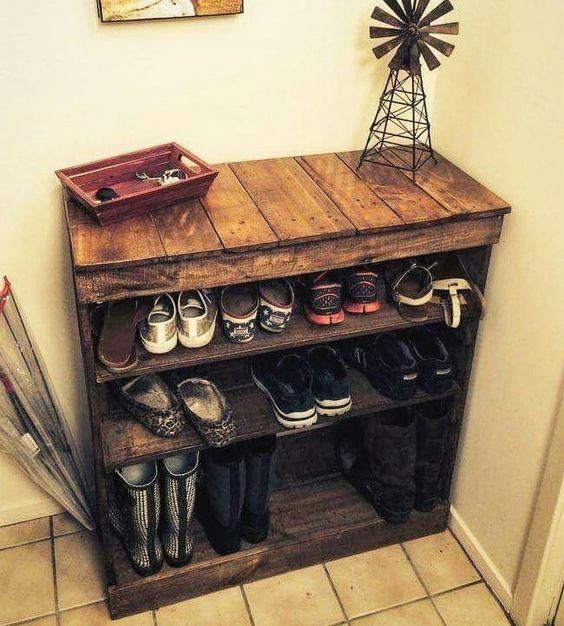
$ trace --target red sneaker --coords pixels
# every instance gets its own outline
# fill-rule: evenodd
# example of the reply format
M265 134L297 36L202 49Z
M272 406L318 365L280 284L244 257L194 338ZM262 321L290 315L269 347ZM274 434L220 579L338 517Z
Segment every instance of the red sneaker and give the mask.
M332 272L323 272L305 277L300 283L303 289L303 299L306 318L312 323L318 325L332 325L344 322L344 312L342 306L342 285L338 275Z
M380 309L380 303L378 297L378 274L374 271L366 267L360 267L349 272L345 278L345 295L344 308L348 313L359 314L365 314L374 312Z

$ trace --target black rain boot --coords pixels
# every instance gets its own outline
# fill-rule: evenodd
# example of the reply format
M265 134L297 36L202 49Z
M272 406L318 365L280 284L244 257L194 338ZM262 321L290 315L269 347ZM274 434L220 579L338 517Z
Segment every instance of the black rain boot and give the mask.
M160 470L163 507L160 534L163 546L165 558L172 567L179 567L185 565L191 560L193 553L193 539L190 528L195 502L197 473L199 461L199 452L173 455L162 460Z
M247 443L245 459L246 467L246 483L244 503L241 518L241 536L245 541L255 544L263 541L268 537L269 521L269 513L268 504L273 480L276 436L267 436Z
M163 548L157 533L160 513L160 496L156 462L150 462L123 467L114 472L115 498L110 504L109 515L110 523L115 533L119 537L134 570L143 577L159 572L163 563Z
M236 552L240 549L240 517L244 498L245 468L243 450L240 444L235 444L224 448L208 450L202 454L202 464L205 476L201 491L198 495L196 514L206 533L211 545L218 554L224 555Z
M369 468L367 454L357 437L348 434L339 440L336 447L336 454L338 462L344 475L351 484L374 506L379 500L379 492L376 492L376 485Z
M446 446L449 427L449 421L451 404L444 401L437 401L423 404L416 409L417 431L417 454L415 476L416 491L415 508L421 511L430 511L435 507L440 498L441 469Z
M415 486L414 479L416 456L416 423L412 414L404 409L384 413L363 422L366 449L368 454L368 463L373 482L372 489L375 495L374 507L382 518L391 523L402 523L406 521L414 505L415 495Z

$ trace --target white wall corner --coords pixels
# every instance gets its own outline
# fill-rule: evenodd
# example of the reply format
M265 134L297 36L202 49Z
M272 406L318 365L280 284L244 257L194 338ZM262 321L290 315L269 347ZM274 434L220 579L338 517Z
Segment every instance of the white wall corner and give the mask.
M513 603L513 593L509 584L505 578L501 573L487 552L458 512L455 507L451 505L450 510L449 527L468 554L471 559L485 580L497 597L507 612L511 610Z

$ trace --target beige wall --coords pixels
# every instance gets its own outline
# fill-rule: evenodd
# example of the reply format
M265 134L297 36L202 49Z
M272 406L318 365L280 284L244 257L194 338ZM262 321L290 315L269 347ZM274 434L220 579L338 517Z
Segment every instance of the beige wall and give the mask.
M240 16L123 24L99 24L95 0L54 0L50 2L3 0L0 21L0 143L2 151L0 174L0 271L9 274L37 337L62 401L82 442L89 441L68 265L67 244L55 169L175 139L211 162L356 148L362 145L387 71L384 64L375 62L366 32L374 0L285 0L281 2L246 0L246 13ZM0 501L0 522L14 519L14 511L33 510L38 495L17 472L0 459L0 493L10 495Z
M564 82L557 62L564 57L561 28L564 18L564 4L559 0L511 2L507 0L458 0L457 17L461 23L461 33L454 56L439 70L434 113L434 138L439 149L513 205L513 214L507 218L502 242L495 251L487 294L488 312L482 329L454 490L454 506L508 588L513 590L556 412L563 371L564 329L564 262L564 209L562 201L564 130Z

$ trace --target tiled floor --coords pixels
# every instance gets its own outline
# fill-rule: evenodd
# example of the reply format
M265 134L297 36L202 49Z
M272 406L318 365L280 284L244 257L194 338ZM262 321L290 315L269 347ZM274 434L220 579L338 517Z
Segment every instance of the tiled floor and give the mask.
M104 598L103 570L96 537L84 531L65 515L6 527L0 528L0 626L11 624L42 626L102 626L113 623L129 626L327 626L341 624L360 626L508 626L510 622L455 539L449 532L345 558L232 588L207 596L189 600L114 622L110 622Z

